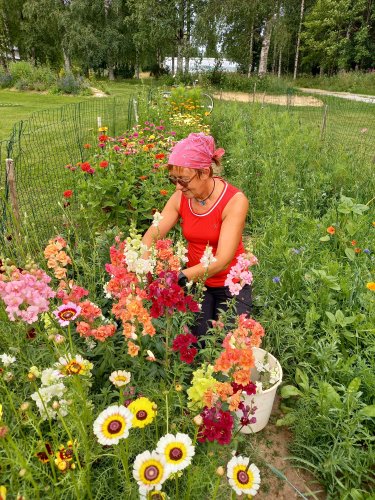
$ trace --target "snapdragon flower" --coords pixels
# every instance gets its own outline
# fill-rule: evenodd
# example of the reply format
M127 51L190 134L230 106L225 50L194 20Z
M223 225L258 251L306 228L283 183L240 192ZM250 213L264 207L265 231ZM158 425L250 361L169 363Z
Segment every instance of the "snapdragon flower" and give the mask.
M211 246L207 245L205 250L200 260L200 262L205 269L207 270L209 266L213 263L217 261L216 257L214 257L213 253L212 249L213 250Z

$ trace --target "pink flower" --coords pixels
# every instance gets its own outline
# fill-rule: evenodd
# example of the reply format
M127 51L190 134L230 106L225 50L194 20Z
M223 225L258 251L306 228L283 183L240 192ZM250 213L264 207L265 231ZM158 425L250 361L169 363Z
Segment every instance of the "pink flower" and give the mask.
M232 295L238 295L241 290L244 286L246 284L250 285L253 280L253 276L249 269L250 266L258 263L257 258L252 254L249 255L249 259L246 254L242 254L237 257L237 262L230 270L227 276L226 280L224 284L229 287L229 290Z
M58 321L61 326L68 326L70 322L76 319L79 315L81 311L81 307L77 305L72 302L67 303L62 305L56 310L52 312L56 317Z

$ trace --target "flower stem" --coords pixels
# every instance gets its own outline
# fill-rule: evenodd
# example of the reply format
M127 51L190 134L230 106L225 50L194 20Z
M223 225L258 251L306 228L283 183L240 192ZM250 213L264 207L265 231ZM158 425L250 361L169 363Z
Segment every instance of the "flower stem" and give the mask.
M214 493L213 491L212 499L210 500L216 500L217 494L221 480L221 478L222 477L218 476L215 486Z

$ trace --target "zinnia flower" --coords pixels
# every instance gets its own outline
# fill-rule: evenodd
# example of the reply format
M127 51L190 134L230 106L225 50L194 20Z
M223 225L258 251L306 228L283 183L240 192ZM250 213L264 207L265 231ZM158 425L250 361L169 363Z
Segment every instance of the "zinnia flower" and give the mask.
M189 465L195 453L195 449L190 438L187 434L177 433L177 435L168 434L162 437L157 443L156 452L164 456L168 465L170 468L172 473L180 471Z
M122 371L123 370L119 370L111 373L109 380L117 387L121 387L129 383L131 379L131 375L130 372Z
M168 478L171 472L165 460L164 456L159 454L155 451L145 451L136 457L133 467L133 475L139 486L139 494L145 496L153 490L161 490L162 485Z
M241 495L243 494L252 496L256 495L260 486L260 470L253 464L249 465L250 459L246 457L238 456L232 458L227 465L227 475L229 483L237 495Z
M131 412L133 416L132 425L134 427L142 428L150 424L153 420L156 414L156 405L146 397L140 397L129 404L128 408Z
M65 191L64 191L63 195L65 198L69 198L72 197L73 193L73 191L71 190L67 190Z
M77 305L72 302L67 303L62 305L56 310L52 313L57 317L58 321L61 326L68 326L70 322L76 319L79 315L81 311L81 307Z
M111 445L118 444L120 439L127 438L129 434L129 430L132 426L133 415L129 409L123 406L118 406L114 405L107 408L98 416L93 425L93 429L94 433L97 437L99 443L103 445Z

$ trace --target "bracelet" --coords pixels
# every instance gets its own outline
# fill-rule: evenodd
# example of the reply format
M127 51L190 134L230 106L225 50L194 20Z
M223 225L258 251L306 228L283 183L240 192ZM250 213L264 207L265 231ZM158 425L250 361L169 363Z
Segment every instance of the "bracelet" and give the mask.
M188 281L188 280L185 274L181 271L180 271L178 275L178 285L183 288L184 287L185 287Z

